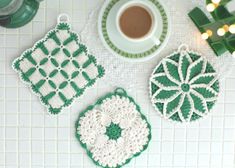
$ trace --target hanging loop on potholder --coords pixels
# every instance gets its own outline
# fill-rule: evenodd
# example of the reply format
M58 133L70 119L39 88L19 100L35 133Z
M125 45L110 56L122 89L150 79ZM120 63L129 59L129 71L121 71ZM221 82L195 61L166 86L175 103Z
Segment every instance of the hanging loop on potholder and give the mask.
M193 51L190 51L187 45L184 44L179 47L178 51L170 55L163 59L160 63L154 70L151 76L150 81L150 95L152 104L154 107L163 117L172 121L181 122L187 122L194 121L207 115L214 105L218 97L219 91L219 83L216 71L210 63L203 57L199 54Z
M89 54L86 46L79 41L78 34L72 31L69 22L69 17L67 14L63 14L58 17L58 23L55 29L51 30L44 38L39 41L31 48L27 50L18 58L13 62L13 67L19 74L23 82L30 86L32 91L39 97L43 105L45 105L50 113L57 114L65 107L69 106L74 100L82 95L87 88L95 83L97 79L102 77L104 74L104 70L102 66L97 64L95 56Z
M82 147L86 150L88 155L93 161L96 165L107 168L120 167L130 162L132 158L133 158L141 154L148 146L149 142L151 138L151 128L145 116L141 112L140 107L135 103L134 99L127 95L126 91L122 88L118 88L112 93L110 93L101 98L99 98L95 104L90 106L85 110L81 112L76 124L76 135Z
M57 20L57 24L62 23L66 23L70 24L70 19L69 15L65 13L61 13L58 17Z

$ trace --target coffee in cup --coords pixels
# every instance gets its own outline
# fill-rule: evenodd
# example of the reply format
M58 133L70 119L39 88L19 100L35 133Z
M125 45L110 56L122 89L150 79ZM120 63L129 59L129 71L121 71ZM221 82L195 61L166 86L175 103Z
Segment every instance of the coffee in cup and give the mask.
M124 10L120 17L119 23L120 25L121 31L127 36L134 39L143 37L151 30L152 24L152 18L150 13L144 8L140 6L131 6Z
M118 30L121 35L128 40L134 42L140 42L147 39L152 39L158 46L160 43L160 41L154 37L154 34L157 27L157 23L155 14L154 14L153 10L146 2L138 0L133 0L131 1L126 3L122 6L118 12L116 21L117 27Z

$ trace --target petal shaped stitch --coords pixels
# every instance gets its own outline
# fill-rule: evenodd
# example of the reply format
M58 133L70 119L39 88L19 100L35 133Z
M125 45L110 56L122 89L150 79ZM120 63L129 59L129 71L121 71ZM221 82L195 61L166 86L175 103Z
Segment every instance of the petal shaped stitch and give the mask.
M219 82L216 71L210 63L204 58L199 54L188 50L181 47L178 51L168 56L161 61L158 66L154 69L149 83L150 89L150 93L151 101L153 106L159 113L163 117L173 121L180 122L189 122L197 120L207 115L214 105L218 98L219 92Z
M149 142L151 139L151 128L145 116L141 112L140 108L131 97L128 96L125 90L118 88L114 93L110 93L98 99L94 105L90 105L85 111L81 112L78 119L76 123L76 136L80 143L82 147L86 150L87 154L93 161L96 165L104 168L108 168L121 167L126 164L130 162L132 158L139 156L148 146ZM133 121L130 124L127 120L122 120L120 124L112 122L110 125L104 127L100 122L99 117L105 112L101 109L108 109L111 111L115 107L113 116L119 115L121 119L129 119ZM125 126L126 122L131 125ZM120 112L115 110L119 108ZM100 110L96 110L97 107Z
M181 56L179 60L178 72L182 82L184 82L186 78L188 68L192 61L189 55L187 54L182 56Z

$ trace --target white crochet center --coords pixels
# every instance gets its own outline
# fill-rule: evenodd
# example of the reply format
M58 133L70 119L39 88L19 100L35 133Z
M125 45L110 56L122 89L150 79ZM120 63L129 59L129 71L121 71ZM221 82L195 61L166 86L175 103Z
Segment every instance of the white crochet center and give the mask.
M140 113L136 109L135 103L130 102L128 98L116 96L111 96L113 97L105 99L103 103L99 107L87 112L84 117L81 118L79 122L80 126L77 131L79 132L80 136L80 140L87 145L88 150L90 150L92 154L93 159L103 166L115 167L123 164L130 158L135 154L143 150L144 145L148 144L148 138L150 131L145 120L142 119ZM116 140L110 140L106 134L106 127L112 123L119 125L122 129L121 136Z

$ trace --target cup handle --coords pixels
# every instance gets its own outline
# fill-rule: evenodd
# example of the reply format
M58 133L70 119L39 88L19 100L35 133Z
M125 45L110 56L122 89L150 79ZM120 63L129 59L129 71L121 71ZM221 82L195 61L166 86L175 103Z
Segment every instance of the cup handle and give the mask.
M161 42L158 38L153 36L152 38L151 36L151 39L157 46L161 44Z

